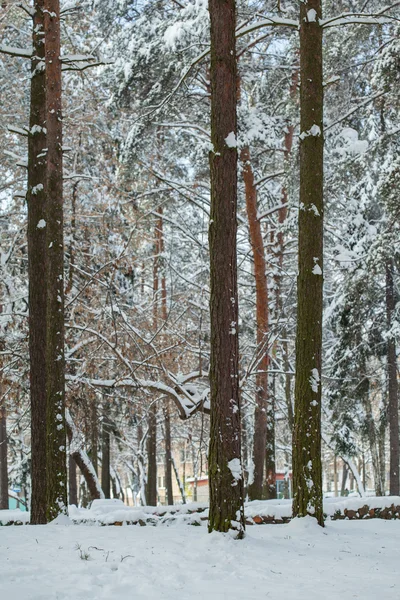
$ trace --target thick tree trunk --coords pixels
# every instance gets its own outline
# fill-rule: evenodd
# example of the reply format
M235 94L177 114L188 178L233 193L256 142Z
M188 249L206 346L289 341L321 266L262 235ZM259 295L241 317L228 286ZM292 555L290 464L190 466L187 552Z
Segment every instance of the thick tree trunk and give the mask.
M300 71L301 85L300 102L301 106L299 240L297 292L298 306L296 344L295 419L293 442L293 471L294 487L293 516L313 515L322 527L323 525L321 447L321 369L322 337L323 281L323 93L322 62L322 28L318 22L322 17L321 0L310 0L300 6Z
M394 334L387 341L387 362L388 384L388 409L389 431L390 459L390 495L400 495L399 464L399 416L398 393L397 366L396 344ZM395 300L393 276L393 259L390 259L386 266L386 301L387 323L388 331L392 327L394 310L396 304Z
M169 406L169 402L170 401L166 400L164 406L164 416L165 438L165 484L167 495L167 505L174 505L173 491L172 480L172 463L171 440L171 428Z
M254 263L254 270L256 290L256 313L257 347L261 355L257 366L256 385L256 402L254 418L254 435L253 450L254 478L253 482L248 488L249 500L262 499L266 490L266 498L276 498L274 440L274 422L273 397L268 394L268 367L269 361L267 343L269 316L268 293L265 252L260 220L258 218L257 193L254 183L254 176L251 164L249 147L245 146L241 151L240 157L243 167L243 178L245 186L246 207L249 225L250 239ZM264 458L266 463L266 478L264 478ZM273 408L269 410L269 399Z
M157 405L154 401L149 408L148 419L147 450L147 456L148 462L147 475L146 498L148 505L153 506L157 506Z
M245 527L243 504L243 480L241 458L240 412L238 366L239 351L238 336L237 255L236 249L237 175L237 152L236 143L237 121L237 72L235 39L236 9L235 0L208 0L211 24L211 140L213 148L210 153L211 207L209 234L210 258L210 300L211 334L210 380L211 402L209 464L210 503L209 518L209 531L221 531L236 530L238 536L242 537Z
M46 108L47 152L47 179L46 238L48 262L47 267L47 323L46 340L47 404L47 514L49 521L67 510L66 428L65 423L65 366L64 343L64 251L63 228L63 176L61 78L60 39L60 11L59 0L45 0L44 20L45 24Z
M77 507L78 503L78 497L77 478L77 474L76 463L72 455L70 453L68 465L69 467L68 471L69 489L69 505L75 504Z
M8 451L7 430L6 407L0 405L0 510L9 509L8 496ZM0 383L0 404L2 401L2 386Z
M110 467L110 427L108 417L108 410L105 410L103 415L102 428L102 454L101 485L105 498L108 499L111 497L111 490Z
M29 310L30 393L31 409L31 502L30 523L35 524L43 524L47 522L47 458L46 450L47 428L46 367L46 327L47 281L46 206L47 168L46 159L46 109L44 27L43 0L36 0L34 4L33 27L33 49L31 65L31 89L28 146L28 171L27 194L28 221L27 230L28 252Z

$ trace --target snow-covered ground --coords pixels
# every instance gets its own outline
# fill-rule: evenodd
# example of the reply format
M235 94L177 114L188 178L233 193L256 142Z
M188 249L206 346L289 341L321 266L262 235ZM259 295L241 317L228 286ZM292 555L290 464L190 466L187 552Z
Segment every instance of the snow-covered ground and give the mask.
M205 526L195 527L177 521L169 526L149 527L81 525L13 526L0 528L0 600L33 600L193 600L280 600L288 598L295 600L352 600L400 600L400 521L366 520L328 522L324 531L310 519L293 520L290 524L248 527L246 538L241 541L234 540L228 535L208 534Z

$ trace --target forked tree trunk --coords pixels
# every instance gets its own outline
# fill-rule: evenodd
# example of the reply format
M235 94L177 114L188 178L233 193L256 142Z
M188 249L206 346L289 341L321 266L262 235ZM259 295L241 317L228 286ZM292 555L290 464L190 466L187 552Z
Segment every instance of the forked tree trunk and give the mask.
M256 290L256 314L257 348L261 356L257 365L256 386L256 402L254 418L254 433L253 452L254 474L253 482L248 488L249 500L262 499L265 493L267 498L276 498L275 470L274 417L273 398L268 389L268 367L269 363L267 342L269 318L269 302L266 269L266 259L260 220L258 218L257 194L251 162L249 146L245 146L241 151L240 156L243 167L243 178L245 186L246 207L249 225L250 239L254 263L254 270ZM264 479L264 458L266 463L265 468L266 477Z
M390 495L399 495L400 491L399 478L399 415L398 392L396 344L394 334L387 341L387 361L388 383L388 408L389 430L390 460ZM393 278L393 259L390 259L386 266L386 301L387 323L388 331L392 326L395 307L394 283Z
M295 419L293 441L293 485L294 491L293 516L314 516L323 527L321 445L321 381L323 274L323 109L322 29L319 22L322 17L322 0L311 0L300 5L300 77L301 81L300 98L300 180L299 237L297 292L296 372L295 387Z
M45 65L43 0L36 0L34 4L33 27L33 50L31 64L31 89L28 143L28 171L27 194L28 221L27 230L28 254L29 308L30 399L31 407L31 502L30 523L35 524L43 524L47 522L47 460L46 447L47 429L46 364L46 325L47 281L46 206L47 169L46 160L46 96Z
M148 419L147 450L147 456L148 462L147 475L146 498L148 505L153 506L157 506L157 405L154 401L149 408Z
M245 527L243 504L243 480L241 458L240 413L238 363L239 355L238 332L237 257L236 247L237 217L237 152L236 143L237 121L237 72L235 39L236 11L235 0L208 0L211 24L211 134L212 150L210 154L211 208L209 234L210 260L210 311L211 333L210 381L211 406L209 460L210 508L209 513L209 531L221 531L236 530L238 536L242 538Z
M46 309L47 321L46 340L47 408L47 518L51 520L67 510L66 431L65 420L65 366L64 343L64 250L63 227L63 175L61 77L60 42L60 11L59 0L45 0L44 13L45 37L45 54L47 155L47 181L46 240L48 261L47 266L47 304Z
M167 505L174 505L173 491L172 478L172 463L171 440L171 426L170 419L169 402L170 401L166 400L164 406L164 415L165 437L165 484L167 495Z
M6 408L0 405L0 510L9 509L8 496L8 452L7 429ZM2 397L2 386L0 383L0 403L3 401Z

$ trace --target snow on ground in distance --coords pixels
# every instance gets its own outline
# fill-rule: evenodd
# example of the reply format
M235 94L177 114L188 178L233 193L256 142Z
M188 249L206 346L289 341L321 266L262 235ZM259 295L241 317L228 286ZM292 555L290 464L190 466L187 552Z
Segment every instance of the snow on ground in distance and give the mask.
M0 598L32 600L125 600L129 598L137 600L244 600L281 600L288 597L297 600L332 600L357 598L361 600L399 600L400 596L400 521L386 521L382 520L329 522L324 530L317 526L314 519L307 518L285 525L249 526L244 541L236 541L228 535L208 534L205 526L198 527L176 524L166 527L111 527L75 525L20 526L0 527Z

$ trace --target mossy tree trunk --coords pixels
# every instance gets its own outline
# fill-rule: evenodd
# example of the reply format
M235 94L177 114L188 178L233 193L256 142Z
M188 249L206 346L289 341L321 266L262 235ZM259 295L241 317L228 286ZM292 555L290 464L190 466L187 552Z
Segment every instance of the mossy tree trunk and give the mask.
M319 22L322 17L322 0L310 0L300 6L300 111L300 186L297 303L298 307L296 341L295 418L293 440L293 516L312 515L323 526L321 447L321 373L323 286L323 91L322 28Z
M36 0L34 5L33 24L33 50L31 64L31 89L28 143L28 171L27 194L28 221L27 230L28 254L29 306L30 397L31 405L31 504L30 523L35 524L43 524L47 522L47 466L46 443L47 434L46 362L46 308L47 302L46 267L47 263L46 224L47 219L46 210L47 167L46 162L46 96L43 0Z
M209 236L210 258L210 309L211 331L210 383L211 401L209 463L210 506L209 515L209 531L225 532L236 529L238 537L243 537L245 527L243 505L243 481L241 459L240 413L238 367L239 350L238 343L238 315L236 238L237 228L236 216L237 208L237 150L236 143L237 121L237 72L235 34L236 18L235 0L209 0L209 9L211 24L211 135L212 149L210 153L211 205Z
M47 147L47 204L46 211L47 293L46 367L47 377L47 519L51 520L67 510L66 430L65 417L65 366L64 343L64 250L63 227L63 180L61 63L60 56L60 11L59 0L45 0L44 11L45 48L46 112Z
M399 478L399 415L398 392L397 369L397 361L396 344L394 334L387 339L387 361L388 383L388 409L389 431L390 459L390 495L399 495L400 491ZM395 298L393 274L394 269L393 262L393 258L387 261L386 270L386 302L387 322L388 330L392 328L396 302Z

